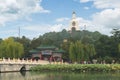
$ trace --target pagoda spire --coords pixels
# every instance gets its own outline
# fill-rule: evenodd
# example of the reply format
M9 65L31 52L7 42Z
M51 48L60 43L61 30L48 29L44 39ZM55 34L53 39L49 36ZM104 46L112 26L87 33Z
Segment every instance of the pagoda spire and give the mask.
M71 18L70 23L69 30L72 31L73 29L78 30L79 30L79 23L77 18L76 15L75 11L73 11L72 16L72 20Z
M72 14L72 19L76 19L76 14L74 10Z

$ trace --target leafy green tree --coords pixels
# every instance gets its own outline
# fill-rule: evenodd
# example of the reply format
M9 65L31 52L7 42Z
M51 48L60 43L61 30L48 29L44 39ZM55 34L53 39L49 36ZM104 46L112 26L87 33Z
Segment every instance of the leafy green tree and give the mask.
M114 44L113 44L112 48L114 49L114 54L113 52L114 56L114 58L115 56L118 60L120 56L119 51L118 44L119 46L120 40L120 29L113 29L112 33L113 35L111 37L112 40Z
M19 57L23 56L24 50L23 45L17 42L15 42L13 38L10 38L3 40L0 45L0 57L4 57L9 58L7 57L12 58L21 58Z
M70 46L69 52L69 56L72 61L72 62L76 62L77 61L76 57L77 59L76 50L75 52L75 47L74 43L71 43Z
M28 56L29 50L34 48L31 48L32 46L30 48L31 42L32 41L24 36L21 37L23 38L17 38L19 37L15 38L14 36L14 40L17 42L21 43L23 45L24 49L24 57ZM36 41L36 43L37 43L37 42Z
M120 42L118 45L118 57L119 57L120 57ZM118 58L119 60L120 60L119 58Z
M0 42L1 44L2 40L0 37Z
M98 39L95 43L96 53L97 51L96 58L102 57L100 58L102 58L106 56L112 56L110 49L111 51L111 47L112 43L110 37L106 36L107 35L103 35L99 38L101 39Z
M88 47L89 51L89 56L92 57L96 55L96 51L94 46L95 45L91 44L88 46L89 48Z
M96 52L97 52L96 57L99 58L106 59L104 58L109 57L115 59L119 59L120 56L118 50L119 52L118 48L119 50L118 46L119 47L118 45L120 41L120 30L118 29L113 29L112 34L112 36L103 35L93 44L95 44Z
M77 62L79 62L84 59L85 56L84 51L84 45L80 42L82 41L76 41L75 44L75 50L77 57Z
M42 44L42 37L40 36L39 38L35 38L31 41L30 48L30 49L34 49Z
M120 40L120 29L113 29L111 33L113 34L113 36L116 40L117 41L119 42Z
M63 54L63 58L65 61L69 61L69 53L70 41L69 41L66 39L64 39L62 44L61 45L61 49L62 49L66 52Z
M119 43L118 48L119 54L120 52L120 45Z
M94 46L89 44L84 44L80 42L82 41L76 41L75 43L71 43L69 51L70 56L69 56L72 61L75 62L80 62L82 60L88 60L96 54Z

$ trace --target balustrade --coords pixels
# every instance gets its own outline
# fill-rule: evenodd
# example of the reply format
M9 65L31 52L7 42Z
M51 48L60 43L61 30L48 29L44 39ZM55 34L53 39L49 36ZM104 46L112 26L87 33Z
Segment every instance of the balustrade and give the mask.
M25 59L27 60L23 59L18 59L20 58L16 59L15 58L11 59L9 58L7 59L3 58L1 59L0 60L0 64L48 64L50 62L43 60L35 60L29 59L31 60Z

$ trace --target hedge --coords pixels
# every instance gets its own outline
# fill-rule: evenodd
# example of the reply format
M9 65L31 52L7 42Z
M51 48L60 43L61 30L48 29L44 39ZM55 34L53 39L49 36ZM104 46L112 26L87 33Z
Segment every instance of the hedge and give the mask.
M120 72L120 64L67 64L69 65L61 64L62 65L58 64L60 65L56 64L51 64L47 65L39 65L35 67L33 67L29 70L34 71L55 71L59 72L57 71L64 72L94 72L92 71L101 72Z

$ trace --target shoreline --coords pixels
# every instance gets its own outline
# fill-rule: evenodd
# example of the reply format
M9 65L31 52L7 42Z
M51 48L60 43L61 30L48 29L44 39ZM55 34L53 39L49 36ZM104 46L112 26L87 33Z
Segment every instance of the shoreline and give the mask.
M35 67L33 67L29 70L34 71L39 71L37 72L42 71L47 71L45 72L53 71L57 72L55 71L60 72L120 72L120 64L66 64L68 65L64 64L59 65L61 64L50 64L48 65L39 65Z

